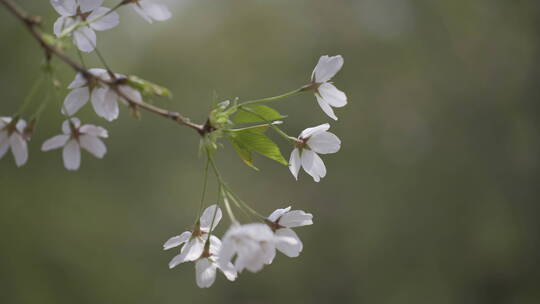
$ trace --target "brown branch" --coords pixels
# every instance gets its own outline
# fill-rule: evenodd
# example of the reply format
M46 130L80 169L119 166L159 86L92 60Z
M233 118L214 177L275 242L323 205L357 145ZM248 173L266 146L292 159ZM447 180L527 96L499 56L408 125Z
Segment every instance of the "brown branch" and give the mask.
M11 0L0 0L1 3L16 17L25 25L27 29L44 50L47 60L50 60L53 55L76 71L84 75L89 80L94 80L113 89L119 96L128 102L130 106L136 109L140 108L160 116L174 121L181 125L189 127L196 130L201 136L213 130L208 121L203 125L198 124L191 122L189 118L185 117L177 112L172 112L147 103L135 101L127 96L119 89L119 85L122 81L122 79L105 80L92 74L80 64L69 57L59 48L45 40L39 28L41 22L41 18L36 16L31 16ZM110 70L110 74L115 75Z

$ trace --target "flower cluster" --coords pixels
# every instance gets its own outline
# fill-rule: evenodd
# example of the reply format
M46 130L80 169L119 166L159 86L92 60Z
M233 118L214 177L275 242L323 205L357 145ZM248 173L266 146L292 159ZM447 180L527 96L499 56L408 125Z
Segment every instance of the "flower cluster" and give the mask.
M345 107L348 97L330 81L343 67L344 61L342 56L321 56L313 71L309 83L293 91L278 96L240 102L238 100L221 102L213 108L204 124L196 124L180 114L144 102L143 95L171 96L167 89L135 76L116 73L110 70L100 54L98 53L104 67L87 69L82 62L83 54L79 52L81 59L80 64L68 57L62 50L63 39L67 37L82 53L96 50L97 32L112 29L118 25L120 19L116 10L121 7L131 7L149 23L167 20L172 16L167 7L152 0L122 0L113 8L102 7L103 0L49 0L53 7L60 15L54 24L54 35L42 36L25 14L19 16L33 32L34 36L46 51L48 68L42 70L52 75L50 57L55 55L77 71L75 78L67 87L68 91L59 112L66 117L61 127L62 133L47 140L42 144L41 151L48 151L62 148L63 166L69 171L79 170L81 163L81 150L85 150L97 158L103 158L108 150L103 140L110 135L105 128L90 124L83 124L75 116L89 101L97 116L110 122L119 118L121 105L127 105L137 117L140 108L194 129L201 135L201 150L205 150L208 164L205 173L205 191L209 167L213 170L219 186L217 203L203 210L204 192L197 221L193 228L169 239L162 245L165 250L180 247L180 252L168 263L171 269L185 262L195 262L197 285L202 288L210 287L214 283L218 269L229 281L234 281L243 270L258 272L273 262L277 251L289 257L298 257L303 249L303 244L293 228L312 225L312 214L289 207L275 210L267 217L261 215L234 193L224 181L214 161L215 152L221 147L220 138L227 138L245 163L250 167L258 170L253 163L253 154L257 153L288 167L296 181L301 168L317 182L326 176L327 169L319 154L330 154L338 152L341 147L341 140L329 130L331 126L327 123L304 129L298 137L289 136L280 127L286 117L264 103L286 98L305 92L313 92L317 102L324 113L332 119L338 120L333 108ZM17 167L24 165L28 159L28 143L34 131L35 124L43 107L39 109L27 123L21 117L27 101L13 117L0 117L0 159L11 149ZM284 158L278 145L266 134L266 130L273 130L289 142L293 148L288 161ZM221 240L213 233L222 218L221 203L225 205L231 224ZM258 220L244 224L236 220L230 202L247 216ZM13 14L21 13L19 9L12 9ZM58 87L58 82L52 77L54 86Z
M50 0L52 7L61 15L54 24L54 33L59 38L66 36L73 36L74 43L80 51L87 52L92 52L97 47L97 37L95 31L103 31L111 29L117 26L120 22L119 15L111 9L101 6L104 0ZM155 20L162 21L169 19L171 15L170 11L164 5L144 0L123 1L134 8L137 13L151 23Z
M312 215L300 210L290 211L291 207L276 210L268 217L264 223L253 223L242 225L234 222L224 236L222 241L212 233L223 215L218 205L212 205L205 210L192 231L187 231L166 241L162 248L166 250L181 246L180 253L171 260L169 265L171 269L184 262L195 262L196 276L196 283L201 288L208 288L214 283L217 270L221 271L229 281L234 281L241 272L245 269L252 272L257 272L273 262L277 250L290 257L298 257L303 247L299 238L291 228L303 226L312 224Z

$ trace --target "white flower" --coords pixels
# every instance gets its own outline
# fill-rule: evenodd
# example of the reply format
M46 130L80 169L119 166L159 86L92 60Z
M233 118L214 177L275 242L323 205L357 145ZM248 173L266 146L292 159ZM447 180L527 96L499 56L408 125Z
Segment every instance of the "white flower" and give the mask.
M51 138L43 143L42 147L42 151L47 151L63 147L63 159L65 168L69 170L77 170L80 166L80 151L81 147L89 152L97 158L103 158L107 150L105 145L100 138L108 138L108 132L104 128L92 125L85 125L81 126L80 120L76 118L71 118L63 122L62 128L63 134Z
M90 21L88 25L81 26L73 32L74 42L79 49L84 52L90 52L94 50L96 46L96 35L95 31L104 31L116 27L119 23L119 15L115 12L109 12L110 8L101 7L103 0L50 0L51 3L55 10L61 15L54 24L54 32L57 37L60 37L63 31L77 23L84 21Z
M275 244L277 249L289 257L298 257L304 246L298 236L291 228L309 225L313 225L312 218L313 218L312 214L299 210L291 210L290 206L283 209L277 209L267 218L268 222L267 223L277 236L288 237L292 238L296 240L295 244L278 240Z
M20 167L26 163L28 159L27 139L24 134L24 131L26 127L26 122L19 118L15 123L12 118L8 117L0 117L0 159L5 155L10 147L17 167Z
M297 242L294 238L287 236L276 236L267 225L260 223L253 223L251 224L241 225L235 224L227 231L224 237L222 246L218 256L218 262L222 267L230 263L234 256L237 255L234 265L236 270L240 273L243 269L247 269L252 272L257 272L261 270L265 264L271 264L275 256L276 242L287 242L293 245Z
M153 21L165 21L171 17L171 13L166 6L162 4L158 4L148 0L132 0L131 4L137 13L145 19L150 23L153 23Z
M206 288L211 286L215 280L217 268L224 273L228 280L233 281L237 278L237 273L232 263L219 264L217 255L221 247L221 241L216 236L211 235L207 246L208 235L217 225L222 217L221 209L217 205L213 205L204 210L202 215L194 230L183 232L181 235L175 236L166 241L163 246L164 251L184 244L179 255L175 256L169 263L169 268L173 268L182 263L195 260L196 278L197 285L201 288Z
M66 115L73 115L90 100L97 115L111 122L119 117L119 112L118 99L125 103L127 102L124 99L119 97L115 90L96 82L89 83L82 73L78 73L73 82L67 87L73 90L65 97L62 113ZM143 102L142 97L139 91L127 85L119 85L118 89L129 98L137 102ZM105 69L88 69L88 72L93 75L106 81L111 81L111 76ZM115 79L122 79L127 77L121 74L115 74Z
M217 255L221 247L221 241L213 235L210 238L208 250L203 252L200 258L195 261L196 277L196 282L199 288L208 288L214 283L216 276L217 268L221 271L229 281L234 281L237 277L237 272L234 266L231 262L225 263L223 265L219 264Z
M332 107L344 107L347 103L347 96L341 91L336 88L329 80L342 68L344 61L341 55L330 57L325 55L320 58L312 74L311 82L313 83L307 88L314 90L316 98L321 108L327 115L335 120L338 119L334 113Z
M298 179L298 174L301 167L303 167L306 172L312 176L315 182L319 182L326 174L326 168L322 160L317 153L322 154L326 154L335 153L339 151L341 144L340 140L335 134L326 131L330 128L330 125L326 123L312 128L305 129L300 135L297 142L297 146L291 153L289 164L289 168L295 179Z
M198 223L193 231L186 231L179 235L172 237L163 244L164 251L184 244L179 255L175 256L169 263L169 268L172 268L183 262L194 261L201 257L205 243L208 238L209 232L214 229L222 218L222 211L217 205L213 205L205 209Z

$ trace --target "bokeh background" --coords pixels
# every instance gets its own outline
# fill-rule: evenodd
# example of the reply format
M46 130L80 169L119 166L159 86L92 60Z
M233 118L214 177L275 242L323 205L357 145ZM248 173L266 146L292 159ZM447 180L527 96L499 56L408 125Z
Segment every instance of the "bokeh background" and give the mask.
M256 172L242 164L228 144L219 152L218 163L225 177L243 198L263 214L288 205L314 213L314 226L296 229L304 243L304 253L294 260L281 255L259 274L244 273L232 284L219 275L212 289L202 290L195 286L193 263L169 270L166 263L177 253L160 249L164 240L189 228L194 219L201 191L204 160L197 155L198 137L194 132L144 112L142 121L133 120L124 108L118 121L108 123L96 117L89 105L77 115L87 122L105 126L111 133L104 161L83 153L82 168L74 174L63 169L60 151L40 153L41 142L61 131L59 105L66 93L49 102L30 145L30 161L18 170L9 154L0 161L0 303L357 303L540 303L540 295L539 106L540 1L470 0L427 1L399 0L243 0L171 0L172 20L150 25L129 9L121 10L121 26L98 35L98 46L115 71L138 75L172 88L174 99L154 99L155 104L180 111L199 123L207 116L214 94L221 100L237 97L243 100L280 94L306 83L319 56L343 54L346 65L333 81L349 95L349 106L336 110L340 121L329 121L309 93L274 104L280 111L289 115L283 128L293 136L305 128L327 122L344 143L341 152L323 157L329 173L318 185L303 173L297 183L285 167L264 158L255 159L262 172ZM0 114L9 116L16 112L39 73L43 56L36 44L13 17L0 8ZM16 1L44 19L47 30L58 16L46 1ZM58 78L66 86L75 73L59 63ZM27 112L31 114L51 90L43 89ZM215 201L215 186L211 183L207 204ZM94 55L84 57L91 66L100 66ZM291 148L280 142L287 159ZM229 223L225 219L218 230L223 233ZM117 1L104 1L111 8Z

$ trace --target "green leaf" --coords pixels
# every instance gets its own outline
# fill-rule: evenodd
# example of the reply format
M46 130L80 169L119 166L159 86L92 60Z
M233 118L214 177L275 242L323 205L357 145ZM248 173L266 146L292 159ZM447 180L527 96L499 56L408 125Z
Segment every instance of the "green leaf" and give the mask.
M128 84L134 88L139 90L145 95L154 95L164 97L172 97L172 93L166 88L138 77L137 76L129 75L128 78Z
M234 123L240 124L260 122L278 120L286 117L282 115L274 109L264 105L254 105L252 106L244 106L242 107L250 111L241 110L237 113L234 119Z
M242 160L249 166L257 170L258 170L253 164L252 152L255 152L280 163L287 166L288 162L284 159L278 146L268 137L264 133L268 127L264 126L260 128L258 128L238 131L229 133L229 138Z

